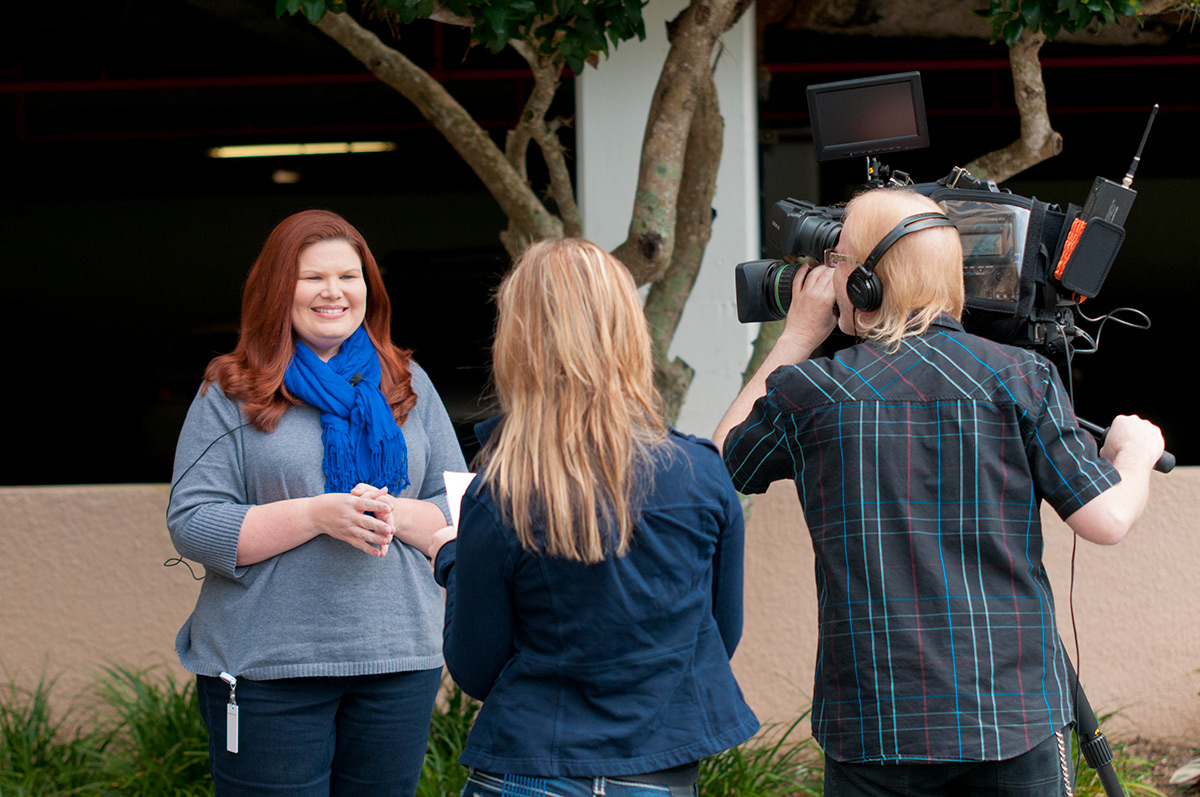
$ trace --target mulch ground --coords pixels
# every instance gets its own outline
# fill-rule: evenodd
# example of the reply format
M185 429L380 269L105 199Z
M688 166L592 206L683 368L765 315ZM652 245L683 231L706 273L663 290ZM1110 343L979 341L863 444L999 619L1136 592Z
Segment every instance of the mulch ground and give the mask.
M1152 764L1152 785L1171 797L1200 796L1200 787L1181 788L1170 783L1170 777L1180 767L1200 756L1200 746L1192 742L1178 742L1137 737L1125 743L1117 756L1142 759Z

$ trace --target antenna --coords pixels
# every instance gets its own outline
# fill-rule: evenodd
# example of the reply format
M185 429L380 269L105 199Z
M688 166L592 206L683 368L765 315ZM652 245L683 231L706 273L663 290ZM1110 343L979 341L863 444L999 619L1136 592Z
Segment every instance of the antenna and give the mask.
M1128 172L1120 184L1098 176L1085 203L1080 221L1086 221L1094 217L1100 218L1119 226L1123 224L1137 193L1131 186L1135 172L1140 162L1142 152L1159 106L1155 104L1140 144Z
M1139 146L1127 173L1122 182L1123 187L1128 188L1131 186L1136 170L1140 162L1141 156L1156 115L1159 109L1159 104L1155 103L1153 107L1146 127Z

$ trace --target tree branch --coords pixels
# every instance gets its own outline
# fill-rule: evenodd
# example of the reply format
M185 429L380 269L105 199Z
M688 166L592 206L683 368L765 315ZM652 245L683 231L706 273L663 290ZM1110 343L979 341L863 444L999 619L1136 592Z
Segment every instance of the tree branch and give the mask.
M522 178L528 182L527 157L528 145L532 137L535 116L543 118L549 103L557 89L557 80L547 87L545 80L545 76L539 69L539 59L535 47L523 41L514 41L511 46L524 58L531 68L534 78L534 90L525 105L517 124L506 136L505 155L509 162Z
M429 19L437 22L469 28L474 28L474 20L469 17L462 16L454 13L442 3L436 3L433 10L430 15Z
M535 193L514 169L490 137L440 84L398 51L383 44L377 36L363 28L348 14L327 13L317 24L318 28L336 41L361 62L380 80L405 96L448 141L486 186L520 234L533 238L557 238L562 236L562 223L546 209Z
M574 186L567 163L567 158L557 131L563 126L563 120L559 119L546 125L542 135L537 139L548 167L551 186L551 194L555 201L564 229L564 236L582 236L583 223L576 199Z
M1020 116L1020 138L1005 148L987 154L967 164L965 168L975 176L1000 182L1061 152L1063 144L1061 135L1052 129L1047 108L1046 93L1038 54L1045 41L1044 34L1030 32L1027 28L1009 51L1009 56L1014 85L1015 102Z
M528 145L531 140L536 143L548 168L551 194L557 207L565 236L578 236L582 234L582 222L575 196L574 187L558 135L559 124L546 122L546 115L560 85L563 64L561 59L538 53L536 45L528 42L514 42L513 46L529 64L534 76L534 90L527 102L518 125L509 135L506 148L507 157L524 177L527 173L526 162Z

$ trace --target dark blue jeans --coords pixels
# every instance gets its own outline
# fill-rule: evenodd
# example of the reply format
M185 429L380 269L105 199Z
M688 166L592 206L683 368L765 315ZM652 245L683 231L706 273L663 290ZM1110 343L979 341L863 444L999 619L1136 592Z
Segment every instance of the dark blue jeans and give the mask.
M239 679L235 693L239 710L239 752L233 755L226 750L226 710L230 688L217 677L196 676L201 713L210 733L210 766L217 796L230 797L241 795L283 794L300 796L358 795L412 797L417 787L430 728L430 719L441 676L440 669L368 676L301 678L261 681Z
M695 797L697 791L695 786L667 786L640 781L637 776L581 778L553 777L544 778L512 775L496 775L473 770L459 797Z
M1054 735L1022 755L1002 761L919 764L846 764L826 757L824 793L827 797L955 797L962 795L994 797L1065 797L1066 783L1074 781L1071 757L1069 729L1064 729L1061 749L1059 737Z

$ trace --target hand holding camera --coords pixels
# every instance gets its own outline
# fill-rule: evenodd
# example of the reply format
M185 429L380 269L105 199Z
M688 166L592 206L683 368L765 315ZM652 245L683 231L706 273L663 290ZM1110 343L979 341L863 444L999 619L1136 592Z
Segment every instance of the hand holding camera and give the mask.
M785 326L781 336L795 337L804 344L810 353L830 335L837 323L837 303L836 299L835 270L819 264L799 266L794 273L798 284L794 298L787 310Z

